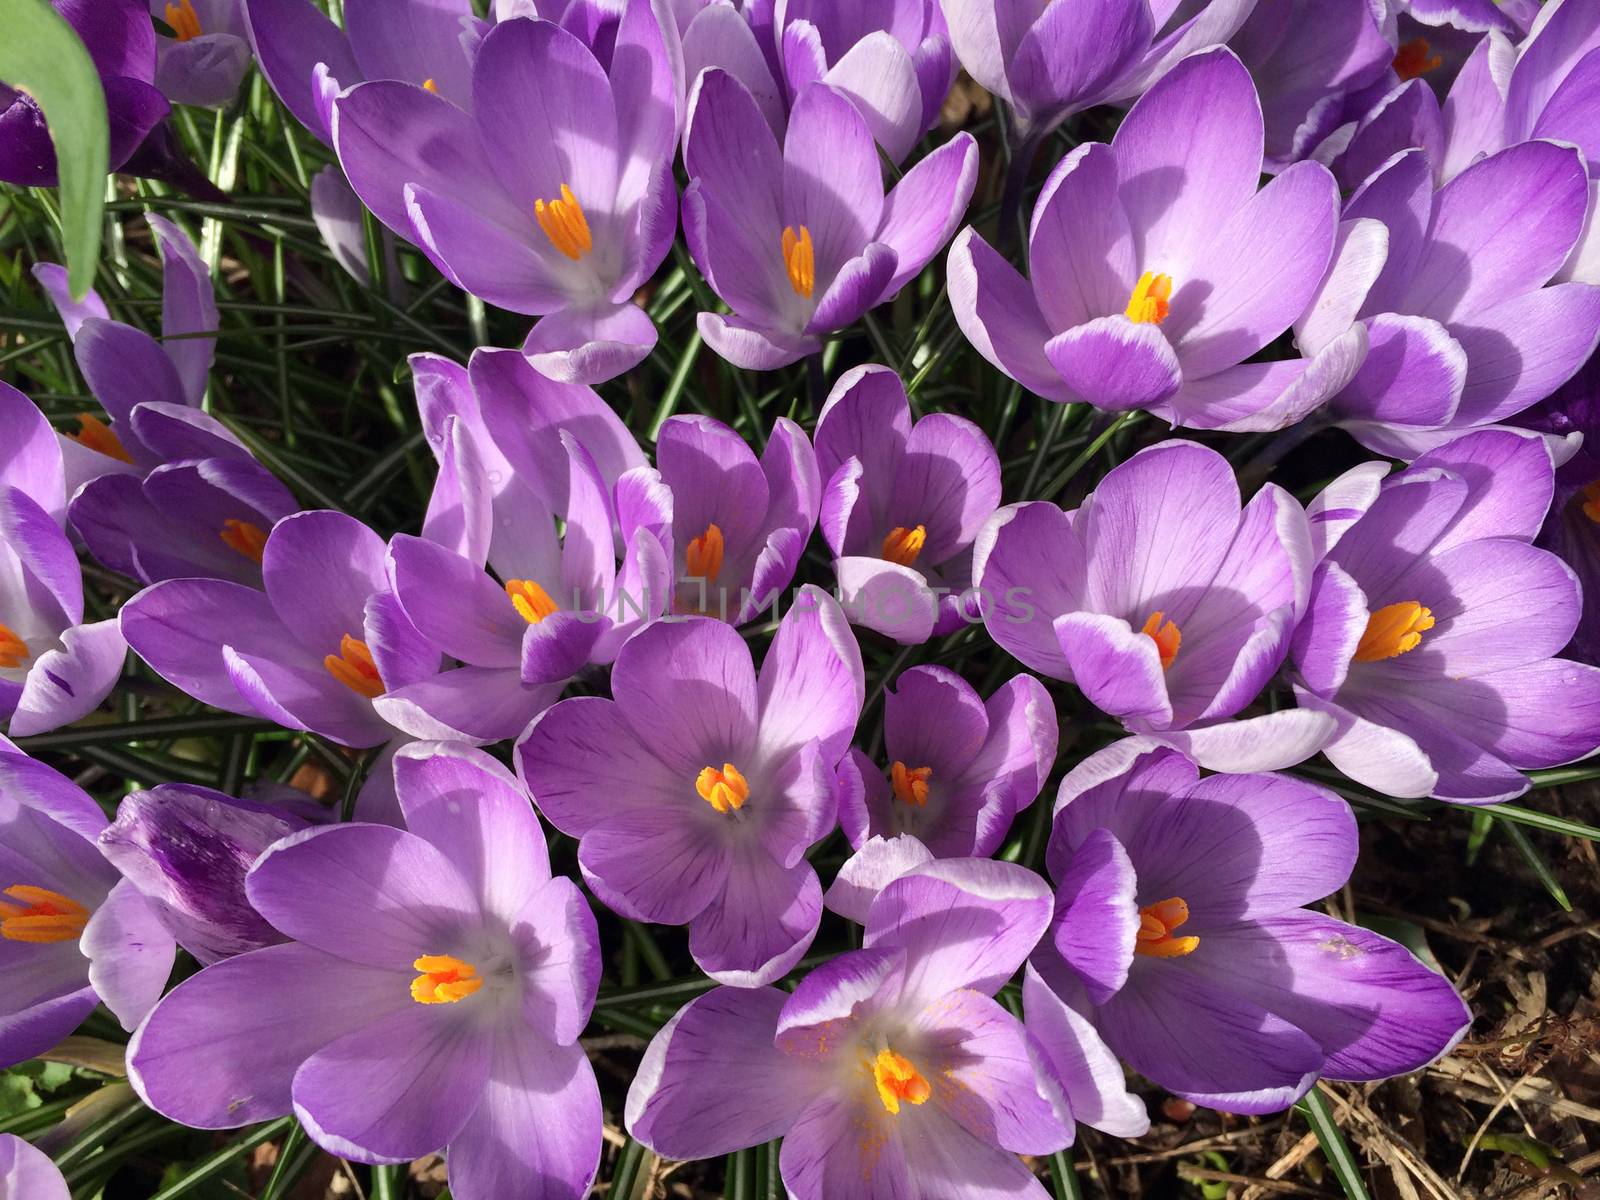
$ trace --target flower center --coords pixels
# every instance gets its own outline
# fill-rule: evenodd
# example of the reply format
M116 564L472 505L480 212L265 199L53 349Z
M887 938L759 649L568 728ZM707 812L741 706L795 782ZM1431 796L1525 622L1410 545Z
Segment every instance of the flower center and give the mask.
M913 528L897 527L891 530L882 543L881 556L885 560L904 566L912 566L920 554L926 542L926 527L920 524Z
M788 279L795 293L807 299L812 297L815 284L814 247L808 227L801 225L797 234L793 227L786 226L781 236L782 252Z
M77 939L82 933L90 917L89 910L67 897L53 891L29 885L15 885L5 889L0 895L11 897L14 902L0 901L0 936L7 940L30 943L52 943Z
M1159 958L1168 958L1185 956L1197 948L1200 940L1197 936L1173 937L1172 931L1182 926L1189 918L1189 910L1185 901L1177 896L1140 908L1140 927L1136 936L1135 950L1138 954Z
M929 793L929 783L932 773L932 768L928 766L909 768L902 762L897 760L891 765L891 782L893 794L899 802L921 808L926 805Z
M1442 55L1435 54L1430 56L1430 45L1426 38L1418 36L1400 45L1392 61L1393 68L1402 81L1409 81L1437 68L1443 64Z
M902 1101L919 1106L931 1097L931 1086L911 1062L903 1056L889 1049L879 1051L872 1065L872 1071L877 1093L885 1109L891 1114L899 1114Z
M69 435L82 445L94 451L125 463L132 464L132 459L116 434L103 422L92 414L84 413L75 417L80 428L78 433Z
M4 624L0 624L0 668L17 668L20 664L31 655L25 642Z
M422 86L425 90L435 94L439 94L439 89L435 79L431 77L423 81Z
M568 184L562 183L560 197L551 201L537 200L535 206L536 218L550 241L562 254L575 261L580 259L592 249L592 237L584 211Z
M705 767L696 778L695 785L697 793L719 813L725 814L741 809L748 800L750 791L747 780L732 763L724 763L720 770L710 766Z
M262 563L267 537L267 533L254 523L237 519L230 518L225 520L219 534L220 538L228 548L258 564Z
M1171 275L1146 272L1142 273L1132 292L1125 314L1131 322L1159 324L1168 316L1173 285Z
M1364 633L1353 657L1353 661L1366 663L1388 659L1413 650L1422 642L1422 633L1434 627L1435 620L1430 610L1414 600L1389 605L1371 613Z
M1600 524L1600 481L1596 481L1582 487L1581 491L1584 501L1582 505L1582 512L1590 521Z
M369 649L365 642L346 634L341 639L339 655L325 655L324 662L325 669L338 681L357 693L370 699L378 697L385 692L386 688L375 665Z
M1174 622L1164 620L1164 611L1159 610L1152 613L1143 626L1140 632L1152 639L1157 647L1162 667L1164 671L1170 668L1176 657L1181 643L1181 632Z
M686 566L689 577L713 583L717 579L723 564L725 547L723 534L717 523L710 523L703 534L691 540L686 551Z
M530 624L537 624L560 610L559 606L539 584L533 581L513 579L506 582L505 589L516 611Z
M165 20L179 42L186 42L201 35L202 31L200 21L191 0L180 0L180 4L166 3L164 13Z
M455 1003L480 990L483 980L473 965L453 956L445 955L423 955L414 960L413 967L420 973L411 985L411 996L419 1004Z

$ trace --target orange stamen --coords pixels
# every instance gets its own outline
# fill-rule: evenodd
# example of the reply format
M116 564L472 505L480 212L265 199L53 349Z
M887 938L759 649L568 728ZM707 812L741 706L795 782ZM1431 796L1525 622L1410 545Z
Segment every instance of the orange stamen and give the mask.
M801 225L797 234L793 227L785 226L781 240L782 253L788 279L795 293L807 299L812 297L815 285L814 245L808 227Z
M483 981L473 965L450 955L424 955L414 960L413 967L421 974L411 983L411 996L417 1003L426 1004L455 1003L476 992L481 988Z
M1131 322L1159 324L1168 316L1173 285L1171 275L1146 272L1142 273L1132 292L1125 314Z
M375 665L369 649L365 642L346 634L341 639L339 655L325 655L324 662L325 669L337 680L357 693L370 699L378 697L385 692L386 688Z
M709 583L716 581L723 564L725 548L723 533L717 523L710 523L703 534L691 540L686 550L686 565L688 577L696 579L702 579Z
M225 545L241 555L259 564L263 561L267 533L254 523L230 518L224 521L219 536Z
M0 895L11 897L16 903L0 901L0 936L7 940L39 944L75 940L81 935L90 917L89 910L75 901L54 891L29 885L15 885L5 889Z
M24 660L30 657L30 652L25 642L9 628L0 623L0 668L9 669L19 667Z
M539 623L559 610L559 606L539 584L533 581L514 579L507 581L505 588L516 610L530 625Z
M1442 56L1437 54L1429 55L1430 45L1426 38L1418 36L1400 45L1392 61L1393 69L1402 81L1414 79L1441 66L1443 62Z
M908 805L922 807L926 805L929 794L929 783L932 773L931 767L923 766L909 769L902 761L895 761L891 767L891 782L893 794L897 800Z
M1140 908L1140 928L1136 936L1135 950L1138 954L1160 958L1180 957L1191 953L1200 944L1198 936L1173 937L1171 933L1189 920L1189 910L1185 901L1177 896Z
M905 567L913 565L924 547L927 537L925 526L920 524L913 528L897 527L891 530L882 543L881 558Z
M748 782L741 772L731 763L724 763L720 771L707 765L697 776L695 786L697 793L719 813L725 814L741 809L747 801L750 793Z
M1584 486L1580 491L1584 499L1582 506L1582 511L1589 520L1600 524L1600 480Z
M1156 643L1163 671L1169 669L1175 659L1181 644L1181 632L1174 622L1164 620L1164 612L1158 610L1149 617L1140 631Z
M68 434L85 447L122 462L132 464L133 460L115 433L103 422L92 414L84 413L76 417L80 428L77 434Z
M592 250L592 235L582 207L568 184L562 183L560 197L551 201L537 200L535 206L536 218L552 244L565 256L576 261Z
M435 80L431 77L423 81L422 87L426 90L435 94L439 94L439 88Z
M179 4L165 3L164 15L166 23L174 32L176 40L180 42L187 42L201 35L202 31L200 21L191 0L180 0Z
M1353 661L1365 663L1389 659L1414 649L1422 642L1422 634L1434 626L1435 620L1430 610L1415 601L1405 601L1383 607L1371 613L1364 633L1353 657Z
M892 1115L899 1113L902 1101L915 1105L924 1104L931 1097L931 1087L927 1080L907 1058L891 1050L885 1049L880 1051L872 1064L872 1073L877 1094L885 1109Z

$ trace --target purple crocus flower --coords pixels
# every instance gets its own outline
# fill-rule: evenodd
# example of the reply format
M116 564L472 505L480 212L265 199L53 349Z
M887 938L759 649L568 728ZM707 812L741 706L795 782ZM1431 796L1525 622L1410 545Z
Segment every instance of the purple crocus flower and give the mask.
M627 1099L626 1124L633 1136L665 1157L702 1159L783 1136L780 1167L788 1194L798 1200L871 1200L892 1196L1004 1196L1043 1200L1049 1194L1015 1154L1048 1154L1072 1141L1075 1098L1040 1073L1042 1050L1020 1021L992 998L1029 954L1050 920L1049 888L1039 876L1015 864L965 858L930 863L885 886L871 904L862 949L843 954L809 974L792 994L773 988L719 988L686 1005L651 1041Z
M958 629L971 611L972 543L1001 500L1000 465L995 449L977 425L959 416L936 412L913 422L904 386L895 371L871 365L853 369L841 377L824 405L815 433L818 466L826 483L821 513L823 531L833 555L840 592L851 620L907 644L918 644Z
M1046 860L1058 895L1052 928L1035 956L1026 996L1028 1025L1055 1062L1073 1057L1076 1047L1053 1036L1072 1015L1092 1023L1110 1048L1147 1079L1194 1102L1238 1113L1278 1112L1306 1093L1318 1078L1369 1082L1416 1070L1448 1051L1466 1031L1472 1016L1448 980L1423 966L1401 944L1303 907L1344 886L1356 862L1356 821L1344 801L1304 781L1272 775L1206 777L1179 753L1131 739L1093 755L1063 780Z
M866 121L848 99L822 82L807 84L795 100L781 146L752 94L731 73L716 68L701 73L690 101L684 156L690 182L683 199L684 234L697 266L733 313L701 312L697 327L710 346L734 365L761 371L782 366L820 350L824 336L854 323L866 311L898 294L945 244L966 209L976 183L978 150L970 134L962 132L913 166L885 196L878 152Z
M129 1079L149 1106L192 1128L232 1128L294 1113L313 1139L332 1153L366 1162L403 1162L447 1147L450 1192L463 1200L498 1200L509 1195L583 1196L598 1166L603 1111L592 1069L578 1041L594 1002L601 966L594 916L572 881L551 875L544 834L515 778L485 754L459 745L418 743L397 754L394 773L406 828L354 823L304 831L276 843L253 866L245 883L252 905L290 941L212 964L164 997L128 1046Z
M1245 363L1287 329L1311 300L1334 249L1338 191L1326 168L1314 162L1296 163L1257 191L1262 166L1263 118L1251 77L1231 51L1218 46L1177 64L1135 104L1110 142L1078 146L1054 169L1034 210L1029 242L1030 282L969 227L958 236L948 258L952 307L968 339L995 366L1039 396L1064 402L1085 401L1103 410L1146 409L1181 426L1238 430L1280 429L1312 411L1349 379L1365 350L1364 334L1347 329L1312 358Z
M114 619L85 623L82 578L77 555L63 527L66 499L63 464L57 436L31 400L0 381L0 428L6 431L6 445L0 449L0 720L7 720L13 737L42 733L74 722L96 709L114 687L126 660L126 645Z
M664 36L648 0L630 0L615 33L610 75L581 39L552 22L522 18L497 23L478 46L467 93L452 97L422 81L377 80L355 85L334 102L332 129L340 161L355 191L382 222L421 247L445 275L465 290L505 309L542 316L522 348L542 372L565 382L591 383L611 378L641 361L657 339L654 325L631 298L667 254L676 225L676 190L671 171L677 132L676 84Z
M821 888L804 852L833 828L837 819L836 770L846 755L865 695L859 648L835 600L808 585L781 621L758 678L747 643L726 623L698 616L649 624L622 647L612 672L612 700L584 696L560 701L538 718L516 747L516 767L542 813L561 831L579 839L579 864L595 895L628 919L689 926L689 949L701 968L719 981L749 988L769 983L790 970L810 945L821 917Z
M919 666L903 672L885 696L884 735L887 773L857 749L850 752L865 789L841 796L840 820L847 839L858 849L870 838L910 833L939 858L987 857L999 847L1016 815L1033 803L1053 765L1058 737L1056 711L1050 696L1036 679L1022 673L1006 681L986 702L962 677L940 666Z
M1327 412L1376 453L1408 459L1469 429L1506 420L1551 393L1577 370L1600 342L1600 286L1571 282L1544 286L1561 270L1584 228L1589 190L1581 155L1570 146L1535 140L1502 150L1473 164L1436 192L1426 153L1415 149L1396 156L1363 184L1344 206L1343 243L1314 304L1296 325L1302 344L1340 336L1355 322L1367 327L1370 352L1355 377L1330 401ZM1366 220L1382 223L1376 240L1358 230ZM1365 248L1347 254L1354 242Z
M0 968L8 982L0 997L0 1066L10 1066L43 1053L72 1032L99 1002L104 1002L126 1029L133 1030L162 993L174 960L175 943L141 893L99 854L94 841L108 822L96 803L71 781L0 739L0 900Z
M173 31L174 37L157 37L158 53L155 83L170 102L208 107L220 106L232 100L252 58L240 0L149 0L149 10Z
M704 68L722 68L739 79L755 98L776 135L782 136L789 107L809 82L822 81L851 100L887 156L896 163L904 159L921 136L934 125L957 72L943 15L936 0L898 0L876 5L860 5L841 0L780 0L775 4L710 3L699 9L682 33L686 75L692 81Z
M70 1200L70 1193L61 1172L47 1155L16 1135L0 1134L0 1200Z
M1321 747L1333 728L1322 714L1283 711L1230 721L1256 698L1284 661L1296 623L1306 609L1312 562L1305 514L1293 497L1268 483L1242 509L1235 472L1221 454L1193 443L1170 440L1144 450L1112 470L1074 513L1045 501L1002 508L978 538L975 567L990 635L1025 665L1050 677L1072 681L1095 706L1121 720L1129 730L1177 746L1209 769L1231 771L1274 769L1301 761Z
M98 843L103 855L144 895L178 943L204 965L287 940L254 910L245 893L245 876L257 857L279 839L306 829L310 822L289 808L234 798L208 788L179 784L161 784L148 791L131 793L120 802L116 821L100 833Z
M109 126L109 169L118 171L169 111L169 104L155 84L157 65L156 37L144 0L52 0L52 5L84 43L104 90ZM0 82L0 180L18 186L56 186L57 180L56 156L42 110L33 98Z
M724 423L705 416L675 416L664 422L657 436L656 458L661 480L670 493L671 543L674 556L676 588L673 612L706 615L742 625L773 605L790 582L816 523L821 489L815 453L801 428L787 418L778 418L759 460L742 438Z
M1582 606L1574 572L1554 555L1530 545L1545 519L1553 489L1553 469L1544 441L1538 435L1502 429L1477 431L1421 456L1411 467L1386 478L1386 463L1366 463L1335 480L1309 507L1315 548L1320 558L1306 615L1293 639L1297 702L1337 721L1337 732L1323 750L1342 772L1384 793L1474 803L1504 800L1528 790L1522 769L1551 766L1588 756L1600 745L1600 669L1556 657L1572 638Z
M1257 0L1051 0L1041 5L1035 0L941 0L957 58L977 83L1012 106L1018 125L1018 139L1034 145L1071 114L1096 105L1130 100L1146 92L1184 57L1204 47L1228 41L1250 14Z

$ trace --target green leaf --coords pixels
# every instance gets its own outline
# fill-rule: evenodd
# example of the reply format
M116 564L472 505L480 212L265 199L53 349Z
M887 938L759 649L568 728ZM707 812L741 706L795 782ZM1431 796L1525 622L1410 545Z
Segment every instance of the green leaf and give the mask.
M101 239L105 176L108 172L108 120L103 89L89 54L69 24L46 0L4 0L5 36L0 39L0 79L33 97L46 117L58 164L63 240L68 264L70 289L75 299L87 293L94 276Z
M33 1080L24 1073L12 1070L0 1074L0 1117L10 1117L40 1106L42 1102L36 1092Z
M1335 1122L1327 1100L1321 1091L1314 1087L1294 1108L1306 1116L1318 1139L1319 1144L1348 1200L1371 1200L1361 1177L1359 1166L1349 1146Z

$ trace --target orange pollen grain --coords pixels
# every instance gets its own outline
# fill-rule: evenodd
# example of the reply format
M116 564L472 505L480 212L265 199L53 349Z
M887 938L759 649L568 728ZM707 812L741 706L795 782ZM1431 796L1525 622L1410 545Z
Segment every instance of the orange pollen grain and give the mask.
M895 761L891 767L891 783L893 793L896 799L905 804L924 808L928 799L932 768L928 766L909 768L901 761Z
M82 445L94 451L125 463L132 464L132 458L115 433L102 421L92 414L84 413L76 417L80 428L78 433L69 435Z
M90 917L89 910L75 901L54 891L29 885L15 885L5 889L0 895L11 898L11 902L0 900L0 936L7 940L30 943L52 943L77 939L82 933Z
M505 589L516 611L530 624L537 624L559 611L559 606L538 583L527 580L511 579L505 585Z
M723 533L717 523L710 523L702 534L690 541L686 550L686 562L687 574L691 578L704 580L708 583L715 582L719 575L724 561L725 545Z
M342 636L339 655L328 654L323 660L325 668L334 678L362 696L372 699L384 694L386 688L375 665L369 649L365 642L346 634Z
M697 793L719 813L726 814L741 809L748 800L750 792L748 782L741 772L732 763L724 763L720 770L710 766L705 767L696 778L695 785Z
M1168 316L1170 308L1169 302L1173 288L1171 275L1146 272L1142 273L1132 292L1124 314L1131 322L1159 324Z
M1172 931L1184 925L1189 919L1189 910L1185 901L1177 896L1140 908L1140 927L1136 936L1135 950L1138 954L1159 958L1184 957L1198 947L1200 939L1196 936L1173 937Z
M925 545L927 537L925 526L920 524L912 528L894 527L884 539L881 549L881 557L886 560L904 566L913 566Z
M413 966L420 974L411 984L411 996L418 1003L427 1004L455 1003L480 990L483 980L473 965L453 956L445 955L422 955L414 961Z
M426 90L435 94L439 94L439 88L435 79L431 77L423 81L422 86Z
M180 0L180 4L166 3L164 13L166 23L174 32L176 40L180 42L187 42L201 35L202 31L200 21L191 0Z
M1392 61L1393 69L1402 81L1408 81L1419 77L1441 66L1443 62L1442 56L1437 54L1430 55L1430 45L1426 38L1418 36L1400 45Z
M885 1049L880 1051L872 1064L872 1073L877 1094L886 1111L893 1115L899 1113L902 1101L917 1106L925 1103L931 1096L931 1086L927 1080L907 1058L891 1050Z
M254 523L232 518L223 521L223 527L219 532L219 537L228 548L258 564L262 563L268 534Z
M1415 601L1406 601L1385 606L1371 613L1365 630L1353 657L1353 661L1365 663L1389 659L1413 650L1421 643L1423 633L1435 627L1435 620L1430 610Z
M1156 643L1163 671L1169 669L1177 656L1181 643L1181 632L1174 622L1164 620L1165 614L1159 610L1152 613L1140 631Z
M815 285L814 245L808 227L801 225L797 234L793 227L785 226L781 239L781 247L788 279L795 293L807 299L812 297Z
M30 652L25 642L7 626L0 624L0 668L9 669L19 667L23 661L30 657Z
M549 201L537 200L535 204L535 214L539 224L555 248L570 259L577 261L592 250L593 244L590 229L583 209L569 185L563 182L560 197Z

